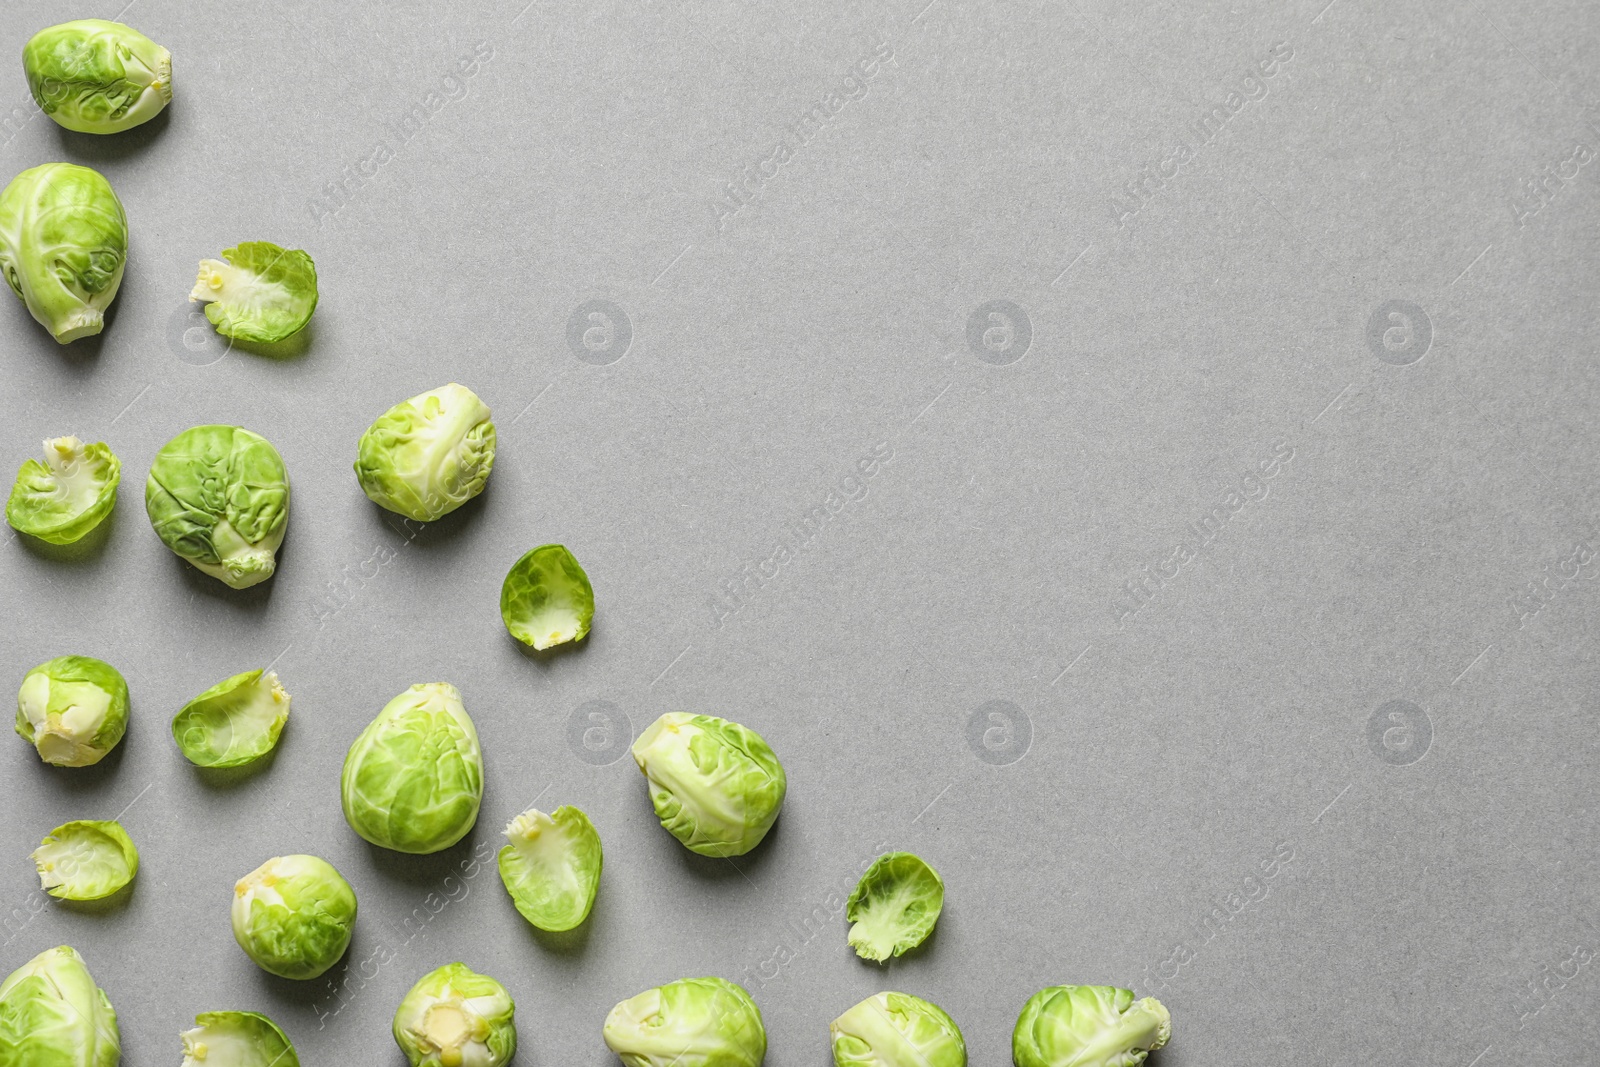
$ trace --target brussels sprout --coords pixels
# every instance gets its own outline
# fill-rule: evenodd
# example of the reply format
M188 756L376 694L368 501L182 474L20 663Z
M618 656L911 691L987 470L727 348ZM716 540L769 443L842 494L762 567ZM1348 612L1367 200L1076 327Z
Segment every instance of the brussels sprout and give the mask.
M644 992L617 1004L608 1015L603 1028L604 1042L629 1067L760 1067L768 1044L759 1009L746 991L738 985L716 977L682 979Z
M589 914L596 894L603 865L601 838L585 813L576 807L562 806L549 815L532 809L515 818L504 830L509 843L498 854L498 868L503 882L518 911L531 924L543 930L555 932L571 930L582 923Z
M52 163L22 171L0 194L0 274L57 342L64 344L102 332L105 315L119 288L127 259L128 229L124 209L106 178L92 169L65 163Z
M23 48L24 72L35 103L59 125L79 133L113 134L139 125L161 112L171 100L171 58L169 52L132 28L117 22L86 18L49 27L36 33Z
M931 932L942 910L944 887L939 875L915 854L895 851L879 857L865 873L847 901L847 919L854 924L849 931L848 942L861 958L880 962L903 953L921 944Z
M967 1055L963 1036L952 1018L936 1005L911 995L895 992L881 992L857 1004L829 1024L835 1067L966 1067Z
M548 544L527 551L509 570L503 582L500 600L501 615L506 628L515 639L538 650L581 639L589 633L594 612L593 591L586 574L569 550L558 544Z
M388 703L350 746L341 774L341 802L347 822L365 841L412 855L437 852L458 842L475 825L483 790L483 768L478 736L457 689L446 682L414 685Z
M223 260L201 259L197 279L188 299L205 303L205 313L219 334L244 341L268 344L284 340L306 327L318 302L317 275L313 259L304 251L286 249L269 242L243 242L222 252Z
M417 521L433 521L451 512L483 491L495 460L496 435L489 408L469 389L454 382L399 403L380 416L361 437L354 467L361 487L372 501L391 511Z
M301 1067L295 1049L283 1031L266 1016L254 1012L222 1011L196 1015L196 1028L181 1033L185 1057L182 1067Z
M275 747L289 714L291 697L281 686L275 673L257 670L239 674L213 686L184 705L172 720L172 731L175 741L186 758L198 766L222 768L242 766L259 759Z
M118 1067L121 1050L117 1016L104 991L98 988L77 951L69 946L62 946L40 953L0 983L0 1067Z
M413 1067L500 1067L511 1059L516 1047L513 998L497 980L472 971L460 962L444 965L420 979L404 997L394 1017L392 1031L395 1039Z
M6 507L7 522L15 529L51 544L62 545L76 542L97 527L112 511L120 478L120 462L105 442L86 445L73 435L44 440L44 463L29 458L20 468Z
M81 901L97 900L113 895L129 884L137 873L140 860L136 847L120 824L115 821L74 821L55 828L31 854L41 881L41 887L58 899Z
M236 883L231 912L233 933L242 950L263 969L280 977L304 980L318 977L338 962L349 944L357 913L357 900L351 887L332 865L313 855L290 855L271 859Z
M707 715L671 711L656 719L631 746L634 759L649 781L652 804L661 824L692 852L715 857L743 855L760 843L776 820L786 792L786 775L777 757L759 734L739 724Z
M266 439L241 427L207 424L187 429L165 444L155 457L146 483L146 510L158 536L176 555L235 589L247 588L268 579L275 571L275 554L286 532L289 503L289 477L279 453Z
M57 766L80 767L96 764L117 745L125 733L129 711L129 696L126 682L117 670L102 661L88 657L71 655L50 660L28 671L19 690L16 732L35 747L43 761Z
M1170 1014L1155 998L1147 997L1135 1002L1132 991L1111 986L1079 986L1047 987L1030 998L1020 1014L1013 1035L1013 1056L1016 1067L1138 1067L1146 1061L1148 1052L1163 1047L1170 1037Z

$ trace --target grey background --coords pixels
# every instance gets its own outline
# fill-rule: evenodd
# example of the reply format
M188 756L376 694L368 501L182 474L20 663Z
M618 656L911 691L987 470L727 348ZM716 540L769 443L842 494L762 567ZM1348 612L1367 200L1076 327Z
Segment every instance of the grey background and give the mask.
M425 971L456 958L505 981L517 999L523 1063L608 1063L600 1023L613 1002L663 980L711 973L744 981L765 1012L774 1066L828 1063L827 1021L885 987L934 999L963 1025L975 1064L1006 1063L1015 1013L1044 984L1108 981L1160 996L1175 1019L1165 1067L1254 1063L1474 1065L1577 1061L1596 1041L1596 560L1564 580L1596 533L1596 161L1550 178L1581 144L1600 149L1600 20L1589 0L1249 2L808 3L188 4L135 0L122 17L173 51L176 101L147 127L107 139L67 133L35 112L15 59L0 85L0 178L53 159L99 167L127 206L134 248L104 335L59 349L10 296L0 300L8 470L55 434L108 440L124 462L123 497L106 534L71 552L11 537L0 551L6 677L67 651L104 657L127 675L135 706L126 742L95 770L48 769L19 740L0 747L8 811L0 830L1 969L63 941L78 946L120 1012L129 1066L177 1062L177 1032L203 1009L260 1009L286 1027L307 1063L402 1063L387 1030L401 993ZM606 701L637 730L667 709L711 711L760 730L790 771L790 799L769 842L737 863L699 860L658 828L631 760L602 765L568 727L586 701ZM460 686L485 742L488 789L476 833L448 854L409 859L366 847L340 817L336 777L349 740L406 685L443 678ZM195 422L239 422L275 442L294 478L290 530L271 584L234 593L175 559L148 529L140 492L154 450ZM420 533L367 502L350 471L357 436L390 403L456 379L496 409L499 459L484 497ZM339 988L267 977L234 947L227 919L232 882L272 855L324 855L354 883L362 913ZM307 248L320 269L322 300L305 344L286 354L228 352L186 316L196 260L247 238ZM505 821L534 801L586 808L604 837L608 862L593 918L575 937L536 936L483 865ZM166 733L173 710L219 678L273 662L295 703L275 761L241 781L211 781L184 763ZM850 955L836 896L883 846L918 851L947 878L945 917L925 950L880 970ZM520 653L497 618L498 582L520 552L550 540L570 545L592 577L600 607L586 646L540 660ZM96 911L42 901L26 853L58 822L121 815L144 859L130 898ZM1124 591L1277 450L1293 452L1204 550L1129 615ZM720 225L715 201L829 91L858 94ZM1293 53L1192 160L1158 181L1162 158L1277 45ZM730 612L711 601L834 490L837 510L820 533ZM611 301L632 325L626 354L595 350L568 345L569 317L588 300ZM10 0L0 21L0 57L43 25L118 9ZM408 142L394 128L429 92L451 95ZM876 445L894 457L861 489L843 481ZM844 81L877 43L894 55L857 84ZM445 80L478 44L493 54L462 82ZM1549 203L1519 219L1542 175Z

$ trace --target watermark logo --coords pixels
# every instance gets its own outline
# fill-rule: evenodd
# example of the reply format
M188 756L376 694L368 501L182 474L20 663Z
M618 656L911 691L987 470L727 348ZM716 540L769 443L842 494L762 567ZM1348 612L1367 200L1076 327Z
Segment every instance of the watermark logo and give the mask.
M629 351L633 334L630 318L620 306L609 300L595 299L579 305L569 317L566 330L567 344L575 358L585 363L598 366L610 365L621 359Z
M1396 366L1404 366L1416 363L1424 357L1430 349L1433 334L1431 319L1419 305L1405 300L1389 300L1374 310L1367 324L1366 335L1368 346L1376 358L1385 363Z
M232 349L233 343L231 339L218 334L203 310L205 305L197 302L186 302L173 310L167 319L166 337L169 350L183 363L197 367L209 366L221 361Z
M995 766L1008 766L1021 760L1030 749L1033 732L1030 718L1017 704L1004 700L991 700L975 708L969 717L966 726L966 737L970 748L980 760Z
M614 763L629 751L634 739L632 722L628 715L613 703L605 700L590 700L578 706L568 717L565 729L568 746L579 759L594 766L605 766Z
M972 352L982 361L997 366L1009 365L1021 360L1031 346L1032 334L1031 321L1026 311L1018 305L1008 300L994 300L981 305L972 312L967 323L967 341Z
M1367 739L1369 747L1380 760L1395 766L1406 766L1421 760L1431 745L1433 730L1430 718L1418 704L1402 700L1393 700L1382 705L1373 712L1367 723Z

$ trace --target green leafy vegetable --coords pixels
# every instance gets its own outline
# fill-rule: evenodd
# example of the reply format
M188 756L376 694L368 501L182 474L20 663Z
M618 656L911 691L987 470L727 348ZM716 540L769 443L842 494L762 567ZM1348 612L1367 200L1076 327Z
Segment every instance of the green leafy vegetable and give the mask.
M605 1042L627 1067L760 1067L768 1043L760 1011L745 989L717 976L681 980L645 991L616 1005L609 1014L602 1029Z
M593 591L586 574L569 550L557 543L533 548L515 563L505 577L501 590L500 609L506 628L516 640L539 650L582 639L589 633L594 613Z
M304 251L286 249L269 242L243 242L222 252L223 261L208 259L200 261L197 280L188 299L205 303L205 314L220 334L243 341L267 344L283 341L306 327L318 303L317 272L312 258Z
M737 723L707 715L671 712L662 715L638 737L631 749L636 762L649 781L652 804L661 824L690 850L705 856L724 857L743 855L760 843L776 820L786 792L786 775L775 753L757 733Z
M31 855L44 889L55 898L78 901L98 900L113 895L131 882L138 870L139 858L136 847L120 824L114 821L73 821L53 829Z
M1171 1034L1170 1014L1155 998L1146 997L1136 1002L1130 990L1108 986L1054 986L1037 992L1022 1009L1013 1033L1013 1056L1016 1067L1138 1067L1146 1061L1147 1053L1165 1046Z
M196 1028L181 1033L185 1057L182 1067L300 1067L297 1053L286 1035L272 1020L258 1013L239 1011L206 1012L196 1016Z
M967 1067L967 1053L962 1033L949 1015L936 1005L911 995L895 992L881 992L860 1002L833 1021L830 1027L835 1067Z
M169 52L134 29L120 23L98 19L83 19L52 26L36 33L23 48L23 65L30 92L41 110L64 128L83 133L110 134L138 126L161 112L171 100L171 58Z
M198 766L224 768L248 764L267 754L275 747L289 714L291 698L281 686L275 673L256 670L236 675L213 686L184 705L172 720L172 731L175 741L185 757Z
M571 930L586 920L595 898L604 861L600 837L586 814L576 807L562 806L549 815L532 809L515 818L504 830L509 843L499 851L498 865L501 878L518 911L535 927L552 932Z
M19 690L16 732L35 747L44 762L59 766L80 767L97 763L119 743L126 730L129 712L129 696L126 682L117 670L101 660L71 654L48 661L28 671Z
M121 1049L117 1015L104 991L96 986L80 955L69 945L43 951L0 983L0 1067L118 1067Z
M362 489L375 504L416 521L433 521L453 511L483 491L495 460L496 435L489 408L469 389L454 382L396 404L376 420L360 438L355 470Z
M516 1049L515 1004L505 987L491 977L476 973L460 962L444 965L420 979L403 998L391 1026L394 1038L412 1067L500 1067L511 1059Z
M349 944L357 913L357 900L351 887L332 865L315 856L290 855L271 859L236 883L231 915L233 932L239 945L260 968L281 977L302 980L317 978L338 962Z
M97 527L113 511L120 477L120 462L106 443L86 444L72 436L44 440L44 462L34 459L26 460L19 470L6 507L7 521L14 529L55 545L75 543Z
M847 901L847 919L854 924L848 935L848 942L862 958L878 962L900 955L922 943L933 929L942 909L944 890L942 880L932 868L912 853L893 852L879 857L865 873Z
M152 463L146 486L146 508L154 530L170 550L202 571L239 590L269 579L275 569L275 554L286 532L289 503L289 480L280 454L265 438L240 427L205 424L185 430L162 447Z
M128 251L128 227L124 209L106 178L92 169L65 163L51 163L23 171L0 194L0 273L34 316L62 345L103 331L104 316L120 287Z

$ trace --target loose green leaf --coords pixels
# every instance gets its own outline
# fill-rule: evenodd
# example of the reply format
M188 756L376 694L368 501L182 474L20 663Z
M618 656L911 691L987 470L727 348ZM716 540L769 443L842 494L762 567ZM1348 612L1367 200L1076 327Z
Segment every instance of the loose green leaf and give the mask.
M306 327L318 303L317 272L312 258L305 251L286 249L271 242L243 242L222 252L223 260L201 259L197 279L188 299L205 303L205 313L219 334L244 341L267 344L283 341Z
M339 961L348 946L357 914L357 899L349 884L332 865L313 855L291 855L270 859L236 884L231 913L233 933L239 945L264 971L286 978L304 980L319 977Z
M515 818L504 830L509 843L500 850L497 861L501 878L518 911L534 926L553 933L573 929L587 918L596 895L603 863L601 838L586 814L576 807L563 806L548 814L532 809Z
M44 461L27 459L19 470L7 504L6 513L8 524L18 531L55 545L75 543L99 525L113 511L120 477L120 462L106 443L87 444L72 436L44 440Z
M37 749L41 759L56 766L81 767L99 762L125 735L129 712L129 696L126 682L117 670L101 660L71 655L55 658L28 671L19 690L16 732Z
M98 988L77 951L67 945L40 953L0 983L0 1067L118 1067L121 1049L117 1015L104 991Z
M471 390L454 382L398 403L378 418L361 437L354 469L363 490L372 501L389 510L417 521L433 521L451 512L482 492L495 462L496 434L489 407Z
M43 889L58 899L81 901L96 900L111 896L129 884L137 873L139 862L138 850L121 825L114 821L86 821L67 822L51 831L32 855Z
M0 194L0 273L33 315L62 344L102 332L105 314L120 287L127 258L128 228L124 209L108 181L93 169L65 163L50 163L21 172Z
M185 1057L182 1067L300 1067L297 1054L290 1040L272 1020L258 1013L239 1011L206 1012L196 1016L196 1028L181 1033Z
M534 548L522 556L507 573L501 589L500 610L507 629L516 640L539 650L584 638L589 633L594 613L594 595L587 575L568 549L557 543Z
M291 699L281 686L275 673L257 670L238 674L213 686L184 705L173 719L172 730L175 741L185 757L198 766L224 768L245 765L263 757L275 747L289 715Z
M136 127L157 115L171 100L171 58L169 52L134 29L120 23L98 19L83 19L52 26L36 33L23 48L23 65L30 92L41 110L64 128L82 133L109 134Z
M662 715L637 738L631 749L636 762L649 781L652 804L661 824L692 852L713 857L743 856L761 842L777 819L786 791L786 775L777 757L759 734L737 723L707 715L673 712Z
M393 1036L412 1067L500 1067L511 1059L516 1049L515 1004L505 987L491 977L476 973L460 962L444 965L420 979L403 999L396 1012L392 1027Z
M768 1044L760 1011L745 989L716 976L681 980L651 989L616 1004L604 1022L603 1037L608 1046L627 1067L761 1067Z
M833 1054L836 1067L967 1067L967 1053L962 1033L949 1015L936 1005L911 995L895 992L881 992L856 1004L830 1024Z
M944 890L942 881L934 869L912 853L894 852L879 857L865 873L847 901L847 919L853 923L847 940L861 958L877 961L900 955L922 943L933 929L942 909Z
M1148 1052L1164 1047L1171 1035L1170 1015L1162 1004L1150 996L1136 1002L1130 990L1108 986L1054 986L1037 992L1022 1009L1013 1033L1013 1056L1016 1067L1138 1067L1146 1061Z

